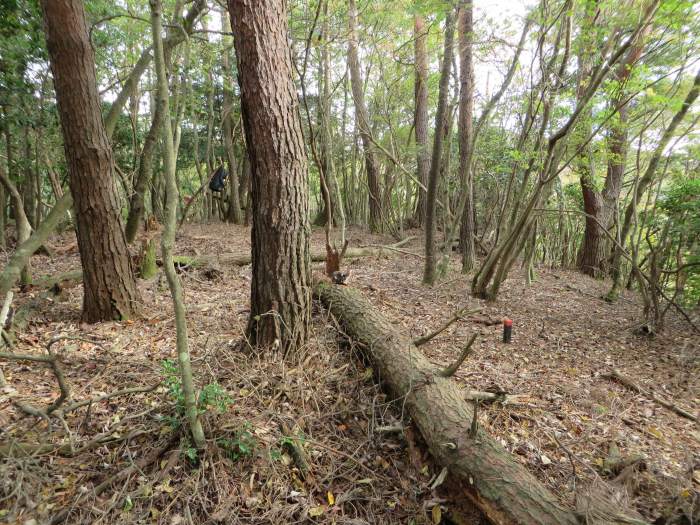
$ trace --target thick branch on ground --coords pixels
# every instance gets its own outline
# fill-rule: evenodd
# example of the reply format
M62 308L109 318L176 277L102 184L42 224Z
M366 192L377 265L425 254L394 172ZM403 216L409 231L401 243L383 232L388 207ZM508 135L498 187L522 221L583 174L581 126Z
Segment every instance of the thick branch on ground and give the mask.
M465 493L492 523L503 525L534 523L545 525L573 525L579 523L575 513L567 508L509 453L480 427L470 436L473 407L464 399L464 395L451 379L440 377L440 368L429 362L405 334L400 332L357 291L347 287L318 282L314 288L315 293L334 316L338 318L348 335L364 345L384 385L401 404L418 428L437 463L448 468L450 473L461 485Z
M652 400L658 404L666 408L687 419L698 422L698 417L677 406L678 405L660 398L654 394L643 389L635 383L630 378L625 376L618 370L615 369L611 372L602 376L602 377L616 381L637 393Z
M428 342L451 326L455 322L462 319L466 316L481 312L480 308L467 311L465 307L454 313L446 322L434 331L426 335L414 339L412 342L416 347L420 346Z

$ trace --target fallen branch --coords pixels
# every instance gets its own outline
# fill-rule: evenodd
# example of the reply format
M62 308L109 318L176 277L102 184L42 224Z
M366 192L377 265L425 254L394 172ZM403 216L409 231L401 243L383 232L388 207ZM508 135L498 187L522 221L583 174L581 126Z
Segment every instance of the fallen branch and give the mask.
M102 401L126 395L137 393L144 393L153 391L160 385L158 384L144 387L135 387L127 388L106 394L93 398L74 403L63 408L59 413L61 415L74 411L85 406L91 405Z
M314 293L340 322L348 335L365 347L383 384L398 402L420 431L437 464L446 467L463 492L486 516L493 524L504 525L535 523L542 525L573 525L579 523L576 514L559 502L555 496L478 424L472 436L470 429L474 414L473 408L453 381L440 375L440 368L429 362L419 349L355 289L319 281L314 287Z
M698 417L690 413L673 403L663 399L650 392L647 392L636 384L629 378L623 375L619 370L613 369L612 372L602 375L602 377L613 380L615 380L633 391L650 399L662 406L687 419L698 422Z
M99 435L83 443L79 448L75 448L74 443L68 443L59 445L18 442L0 446L0 457L18 457L37 456L51 454L56 454L63 457L76 457L84 453L106 445L118 443L132 439L149 433L144 430L134 430L126 435L115 437L113 429L108 432Z
M454 361L451 365L439 372L439 376L447 378L452 377L471 352L471 348L478 334L473 334L467 344L462 351L461 355Z
M95 487L93 490L82 493L70 507L65 508L52 517L50 525L57 525L65 521L75 506L89 496L99 496L116 482L127 478L135 472L142 472L145 468L154 463L168 450L174 445L177 439L177 434L173 434L170 440L163 446L154 450L149 454L143 457Z
M464 318L465 316L477 313L482 310L480 308L469 311L466 311L466 307L456 312L442 325L434 331L426 335L414 339L412 342L417 347L422 345L428 342L451 326L455 322Z
M219 254L221 255L183 256L174 256L173 258L175 263L181 266L200 267L217 263L235 266L243 266L251 264L251 254ZM416 237L408 237L400 241L391 245L348 248L345 252L343 259L371 256L380 256L384 255L385 251L391 251L401 247ZM311 253L311 260L315 262L321 262L326 261L327 254L325 250ZM162 260L158 263L162 265Z
M472 401L476 401L482 404L497 403L504 405L527 405L530 400L530 396L523 394L510 394L503 392L491 392L471 390L465 393L465 399Z

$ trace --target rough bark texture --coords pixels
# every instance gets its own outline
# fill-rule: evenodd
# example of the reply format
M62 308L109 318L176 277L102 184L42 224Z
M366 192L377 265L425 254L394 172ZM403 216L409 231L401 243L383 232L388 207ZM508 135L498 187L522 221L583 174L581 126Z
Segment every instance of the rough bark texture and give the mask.
M442 62L437 112L436 112L433 150L427 190L427 200L425 226L425 261L423 283L431 285L435 282L436 274L436 248L435 244L436 226L436 205L438 185L443 150L442 146L444 135L442 131L447 117L447 110L450 72L452 64L454 28L454 17L451 9L447 15L446 20L444 54Z
M562 525L579 523L574 513L560 504L555 496L480 427L473 436L472 430L473 410L464 395L451 379L440 376L441 369L427 360L406 335L396 330L395 325L382 316L360 293L348 287L320 283L315 286L315 292L334 316L340 320L349 336L366 346L380 380L408 414L419 429L435 460L442 465L460 482L465 494L480 508L491 522L497 524L517 524Z
M415 113L414 117L417 164L417 176L423 187L427 187L430 168L430 154L428 148L428 67L427 42L427 31L424 18L418 15L414 19L414 46L415 68L415 86L414 90L415 102ZM425 219L427 202L425 189L419 186L415 218L417 226L422 226Z
M363 147L367 177L368 190L369 226L371 232L380 232L383 228L380 188L379 183L379 171L372 141L369 115L364 97L364 85L361 73L358 51L357 21L358 17L355 0L349 0L348 5L349 28L348 49L348 62L350 73L351 87L355 108L356 127L359 132Z
M292 79L292 67L287 38L287 8L285 0L228 0L237 58L245 134L251 165L251 187L253 214L252 251L251 312L247 331L250 342L257 345L281 344L285 350L305 343L308 334L311 300L307 165L298 107L298 98Z
M64 148L70 174L70 185L75 204L77 237L84 273L83 319L88 322L129 318L136 312L139 299L121 219L117 192L113 177L113 162L111 150L100 112L100 99L97 89L93 48L89 40L83 5L80 0L42 0L47 42L64 141Z
M475 262L475 249L474 238L475 232L474 215L473 175L471 169L474 141L473 142L474 72L472 54L473 30L473 4L471 0L462 1L460 8L459 35L460 78L459 121L459 161L460 179L464 193L464 207L461 220L460 237L460 244L462 252L462 271L466 273L473 269Z

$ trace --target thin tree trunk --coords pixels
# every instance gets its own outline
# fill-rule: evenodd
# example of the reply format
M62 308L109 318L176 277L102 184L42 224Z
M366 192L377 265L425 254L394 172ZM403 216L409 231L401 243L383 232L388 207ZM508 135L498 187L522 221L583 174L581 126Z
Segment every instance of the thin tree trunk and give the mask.
M232 86L234 81L231 68L228 45L228 39L223 40L224 47L222 59L222 73L224 78L223 95L223 121L222 132L224 136L224 144L227 156L229 171L228 183L230 191L229 199L230 215L233 223L237 224L241 224L243 219L240 204L240 197L238 171L234 151L234 139L233 90ZM222 25L224 32L231 32L230 20L226 12L222 10L221 17Z
M22 197L18 189L5 172L0 164L0 182L9 195L14 213L15 225L17 233L17 248L28 240L32 231L32 227L26 214ZM31 283L31 272L30 259L28 258L25 266L21 268L20 282L24 285Z
M83 4L78 0L42 0L47 42L64 142L65 155L69 167L71 191L75 201L76 229L84 276L83 319L88 322L129 318L138 310L139 296L121 220L119 202L113 175L112 153L100 112L100 98L97 90L93 47L89 39Z
M45 242L58 225L63 217L70 209L73 202L71 194L68 192L56 202L56 204L39 227L24 243L18 245L15 251L0 275L0 296L4 297L12 288L20 278L22 269L27 265L30 258Z
M130 202L130 206L125 229L126 238L128 243L132 243L135 239L144 216L146 192L151 181L153 173L153 160L164 118L162 107L155 103L153 107L152 119L151 124L144 141L140 157L138 170L136 180Z
M340 245L344 244L345 238L346 217L342 195L340 191L336 169L333 157L331 127L331 71L329 47L330 43L328 36L328 0L323 4L323 20L321 30L321 55L319 80L321 87L321 97L319 105L319 151L323 174L327 187L332 210L331 215L334 226L338 226L340 230ZM325 208L321 217L326 217Z
M348 5L349 36L348 45L348 63L350 72L351 86L355 109L356 126L362 139L367 177L369 217L369 228L371 232L381 232L383 228L383 216L381 204L381 195L379 181L379 172L372 141L369 115L364 97L364 85L361 73L358 51L358 37L357 30L358 18L355 0L349 0Z
M195 446L199 449L203 449L205 444L205 436L199 417L189 352L187 324L182 286L173 264L172 250L175 240L178 193L175 174L176 164L172 128L170 118L165 118L162 127L163 131L162 136L164 148L166 191L165 221L161 242L163 264L174 305L178 359L183 390L185 411ZM157 103L162 109L163 115L169 115L168 85L162 39L162 12L160 0L150 0L153 41L157 82Z
M460 7L461 14L459 26L460 83L459 118L460 181L464 192L464 207L461 220L460 237L460 243L462 254L462 272L467 273L473 269L475 262L475 246L474 242L475 230L474 218L475 214L474 205L473 174L471 169L474 143L473 137L474 73L472 54L473 40L473 0L463 0Z
M452 65L454 29L454 14L451 8L446 17L444 52L442 61L438 103L435 121L434 141L430 171L428 182L425 227L425 261L423 283L429 285L434 283L436 276L436 248L435 244L436 226L436 201L441 164L443 135L442 131L447 114L447 110L450 72Z
M305 149L298 110L298 97L292 78L292 65L287 39L287 6L285 0L228 0L237 58L245 134L252 168L251 187L253 211L251 304L247 335L251 344L263 346L281 346L285 351L302 346L307 339L311 312L310 239L307 169Z
M423 226L426 214L427 204L425 187L427 187L430 168L430 154L428 150L428 66L427 41L427 31L424 18L417 14L414 18L414 46L415 68L415 86L414 90L415 112L414 118L417 164L417 177L421 184L418 188L418 196L415 214L416 227Z

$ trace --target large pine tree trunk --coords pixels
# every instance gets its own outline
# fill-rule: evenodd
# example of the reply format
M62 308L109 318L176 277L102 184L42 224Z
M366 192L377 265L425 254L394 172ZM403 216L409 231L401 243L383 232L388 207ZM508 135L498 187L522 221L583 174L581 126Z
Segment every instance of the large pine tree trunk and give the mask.
M452 379L443 377L439 368L428 361L418 348L357 291L347 287L318 283L314 290L329 310L343 325L347 334L366 348L381 381L410 417L420 431L435 461L449 469L449 473L459 482L465 493L492 523L503 525L520 524L563 525L579 523L575 514L561 505L553 494L495 440L479 427L472 433L473 409Z
M348 5L349 28L348 51L348 63L350 74L352 94L355 106L355 113L356 127L359 132L363 147L367 175L369 218L369 227L371 232L379 232L383 230L383 222L379 181L379 171L372 141L369 115L364 97L364 85L361 73L358 49L357 21L358 17L355 0L349 0Z
M425 219L427 202L426 195L426 190L430 168L430 154L428 148L428 67L427 40L427 31L424 18L417 14L414 19L414 46L415 68L415 86L414 90L415 102L415 113L414 117L417 164L417 176L423 187L418 187L418 196L415 215L416 226L421 227Z
M64 141L64 147L70 174L70 185L75 204L77 236L83 269L84 281L83 319L88 322L129 318L136 312L139 300L134 274L122 225L117 192L113 176L113 159L100 111L100 99L97 89L93 48L89 40L83 5L81 0L42 0L47 42Z
M292 81L292 67L287 38L287 13L285 0L228 0L237 58L245 132L251 164L251 190L253 206L251 308L247 332L251 343L264 346L279 344L286 350L304 343L308 334L311 300L307 166L305 150L299 117L297 92Z

